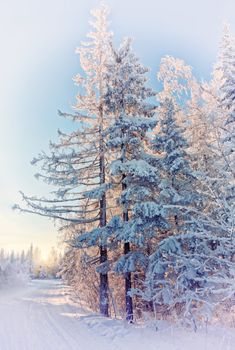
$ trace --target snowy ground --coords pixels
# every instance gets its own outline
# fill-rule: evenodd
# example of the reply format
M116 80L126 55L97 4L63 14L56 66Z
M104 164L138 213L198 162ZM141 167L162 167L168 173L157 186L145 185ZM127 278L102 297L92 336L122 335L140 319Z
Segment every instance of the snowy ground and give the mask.
M137 350L141 349L158 350L235 350L235 329L210 329L208 333L200 331L196 334L190 331L184 331L170 327L163 327L157 332L150 328L128 325L121 321L108 319L86 313L71 301L68 290L57 281L32 281L28 287L0 292L0 350L105 350Z

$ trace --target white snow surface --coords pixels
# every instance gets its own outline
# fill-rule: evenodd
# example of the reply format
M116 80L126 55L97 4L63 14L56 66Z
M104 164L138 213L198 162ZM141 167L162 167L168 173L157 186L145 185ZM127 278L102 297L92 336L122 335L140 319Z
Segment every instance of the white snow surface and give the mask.
M235 350L235 329L217 328L210 328L206 331L201 329L196 333L160 323L157 332L152 324L144 325L129 325L120 320L109 319L87 312L74 302L70 295L69 289L58 281L48 280L33 281L26 287L19 287L13 290L0 290L0 350L107 350L138 350L142 349L155 350Z

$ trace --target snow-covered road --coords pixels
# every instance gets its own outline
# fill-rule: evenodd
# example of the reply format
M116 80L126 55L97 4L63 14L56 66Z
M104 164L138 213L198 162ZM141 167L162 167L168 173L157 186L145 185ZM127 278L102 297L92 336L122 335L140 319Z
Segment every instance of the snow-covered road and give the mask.
M69 298L65 287L58 281L43 280L45 281L34 281L26 288L21 288L13 291L9 290L0 293L0 350L77 350L94 349L101 349L103 344L102 338L98 340L92 337L88 328L80 323L77 317L82 316L78 307L69 302Z
M191 331L180 330L164 325L157 332L152 328L128 325L121 321L103 318L98 315L90 314L84 311L77 305L71 301L69 290L58 281L32 281L27 287L0 292L0 350L102 350L185 350L235 350L235 329L210 329L208 333L201 331L195 334Z

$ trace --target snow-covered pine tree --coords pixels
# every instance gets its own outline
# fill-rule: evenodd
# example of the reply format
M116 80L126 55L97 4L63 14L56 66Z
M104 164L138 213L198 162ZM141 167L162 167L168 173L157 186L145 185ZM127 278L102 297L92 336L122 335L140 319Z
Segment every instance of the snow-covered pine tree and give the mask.
M184 131L178 124L176 120L174 105L171 99L166 98L159 108L160 122L160 130L156 134L152 142L152 147L154 151L160 154L158 164L161 180L159 184L159 192L156 199L161 206L165 208L166 216L167 220L171 227L171 234L183 233L189 231L192 225L195 225L196 223L193 217L193 213L196 200L199 201L199 196L195 190L193 185L196 180L194 173L190 165L189 159L189 155L187 154L188 144L183 135Z
M208 321L218 307L225 308L226 304L233 305L234 254L234 223L235 211L234 202L228 200L228 192L232 198L231 185L229 188L226 177L215 167L220 154L215 141L208 144L207 162L201 162L200 158L205 148L198 148L198 154L194 153L199 159L198 164L203 166L197 168L200 172L194 173L197 177L196 184L197 192L194 191L194 177L192 172L187 170L188 180L184 183L185 178L171 172L167 171L163 177L167 178L167 172L171 175L168 179L172 179L177 175L183 181L176 191L181 187L183 191L183 197L177 192L176 199L183 200L178 207L174 200L174 192L167 192L172 189L169 185L161 186L164 192L160 193L161 202L166 204L164 197L166 188L170 207L179 211L176 216L183 214L180 230L173 230L175 234L162 240L154 253L150 256L146 279L146 290L144 298L153 301L156 315L164 314L164 311L179 320L191 325L196 329L197 323L203 320ZM153 145L167 155L170 149L174 153L178 148L177 144L169 142L169 138L161 138L161 132L157 134L158 142ZM207 113L211 110L212 117L216 117L218 112L216 105L216 98L213 94L212 106L206 106L207 98L198 113ZM174 168L174 159L166 157L163 164L163 169ZM185 168L185 159L187 159L187 143L183 142L183 150L181 154L184 159L182 163ZM171 131L177 132L178 126L171 123ZM168 111L172 111L172 103L168 103ZM165 134L172 134L164 125ZM198 199L195 205L197 197L201 201L201 205L198 209ZM219 122L215 120L214 126L218 128ZM190 203L189 199L193 194L194 200ZM186 170L189 164L186 160ZM210 94L208 88L206 93Z
M232 116L235 115L235 105L234 101L235 95L234 84L235 82L234 77L235 51L234 40L231 35L228 26L225 26L218 62L216 64L213 73L213 78L211 83L203 89L206 94L204 101L207 112L211 113L213 120L215 140L209 145L211 150L208 160L210 164L209 169L204 169L200 179L200 187L207 199L207 204L203 212L205 215L200 218L206 233L212 233L217 235L231 238L234 234L235 193L234 150L234 132L235 122Z
M109 121L104 111L104 96L106 92L106 84L107 64L110 58L110 41L113 35L108 29L107 15L110 10L102 3L100 7L91 11L94 19L91 23L93 30L87 34L89 40L81 44L77 51L80 56L80 64L84 74L78 75L74 79L79 88L74 114L60 113L64 117L70 118L77 123L75 131L67 134L59 131L59 144L51 143L51 151L49 155L42 153L33 161L34 165L40 161L42 172L36 176L41 178L47 183L57 187L56 191L52 192L51 198L39 198L22 195L29 209L25 208L21 210L55 219L65 231L68 239L68 231L83 233L97 226L102 227L106 226L106 214L107 210L106 201L106 173L105 146L103 136L106 125ZM101 271L100 276L100 313L108 317L108 273ZM107 261L107 250L106 243L93 236L88 239L96 241L95 245L99 247L99 259L101 265Z
M226 112L223 127L222 137L222 141L224 145L224 155L226 163L226 170L232 173L234 179L235 175L235 40L231 33L228 25L226 25L224 29L221 45L219 57L219 69L221 69L223 78L223 83L220 89L220 102L222 109Z
M207 83L199 83L192 73L192 68L181 59L170 56L166 56L161 59L160 69L157 76L162 85L162 90L159 92L157 97L160 103L167 98L171 99L174 105L176 119L180 126L185 130L184 135L189 145L188 152L190 155L190 163L195 170L202 171L210 167L209 160L211 153L215 153L215 149L211 145L212 143L214 147L217 140L218 116L219 112L217 99L218 83L221 79L220 74L214 74L219 71L214 70L211 82Z
M33 253L34 249L33 244L31 244L29 249L28 250L26 254L26 256L29 266L29 273L30 277L33 277L34 272L34 268Z
M123 244L123 254L115 265L114 270L119 273L124 273L125 281L126 318L129 322L133 322L133 307L132 298L130 294L132 286L132 272L136 271L138 267L146 264L145 256L133 247L142 246L146 243L143 230L147 228L142 225L143 210L150 212L151 201L149 202L152 194L150 187L153 187L156 180L156 169L147 163L145 148L148 130L152 129L156 124L154 113L155 106L147 100L156 94L151 89L146 86L148 69L142 66L132 50L130 39L125 39L118 50L113 49L114 61L110 64L107 72L108 90L105 98L106 102L107 113L111 113L115 118L114 122L108 130L109 137L107 144L109 149L117 155L110 166L113 187L120 191L120 194L118 202L122 209L122 213L119 218L119 224L114 231L115 240Z
M215 141L208 145L207 160L206 164L199 161L198 165L205 165L196 169L201 171L196 173L191 170L187 152L188 144L183 137L184 131L177 125L172 101L167 98L160 108L161 127L153 142L154 149L162 154L158 165L161 172L162 181L159 186L161 190L158 195L158 199L168 213L168 217L171 228L170 237L163 239L149 260L146 281L146 291L143 295L145 299L153 301L156 313L163 312L163 307L171 316L175 313L177 319L192 323L195 328L198 320L202 317L206 320L211 316L220 302L230 302L233 296L234 260L234 215L235 211L233 202L228 200L228 193L232 197L233 193L228 185L226 178L212 163L217 162L220 150L216 148L216 158L212 158L215 151ZM214 106L206 106L206 98L197 113L205 113L205 118L209 115L208 110L217 117L216 98L212 96ZM198 157L205 151L204 147L198 147ZM195 187L195 174L197 178Z
M192 233L181 234L164 239L159 245L155 253L151 255L146 280L146 286L145 299L153 301L156 314L156 316L167 314L177 322L181 322L192 327L196 330L199 322L209 322L217 309L225 310L226 304L230 306L228 312L234 302L234 269L235 265L234 260L235 253L234 238L229 241L224 237L202 232L190 232Z
M159 102L164 102L165 99L171 99L174 105L178 107L175 113L179 114L178 119L186 118L184 116L180 116L180 114L187 114L187 105L188 101L191 97L191 92L192 86L196 83L195 78L192 73L192 68L188 65L181 59L170 56L167 55L161 59L160 68L157 77L160 82L162 86L162 90L158 93L157 98Z
M217 110L215 101L216 97L212 95L214 93L212 84L215 82L213 80L208 83L199 84L199 83L195 81L192 87L191 93L191 97L188 102L187 115L188 123L187 123L185 136L188 141L189 145L188 153L190 154L190 163L194 170L201 172L208 172L212 170L214 162L212 161L212 157L216 155L217 127L218 129Z

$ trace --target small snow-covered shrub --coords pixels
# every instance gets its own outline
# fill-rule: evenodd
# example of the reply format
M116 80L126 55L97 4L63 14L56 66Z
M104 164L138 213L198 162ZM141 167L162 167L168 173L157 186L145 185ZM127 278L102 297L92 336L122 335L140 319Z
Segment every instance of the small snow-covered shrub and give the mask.
M235 304L235 243L234 238L222 237L217 237L212 235L198 234L186 234L168 237L160 243L155 253L151 255L146 280L146 290L144 294L145 299L153 301L156 313L165 314L185 323L192 325L196 328L198 323L202 321L210 321L218 309L222 310L229 304Z

